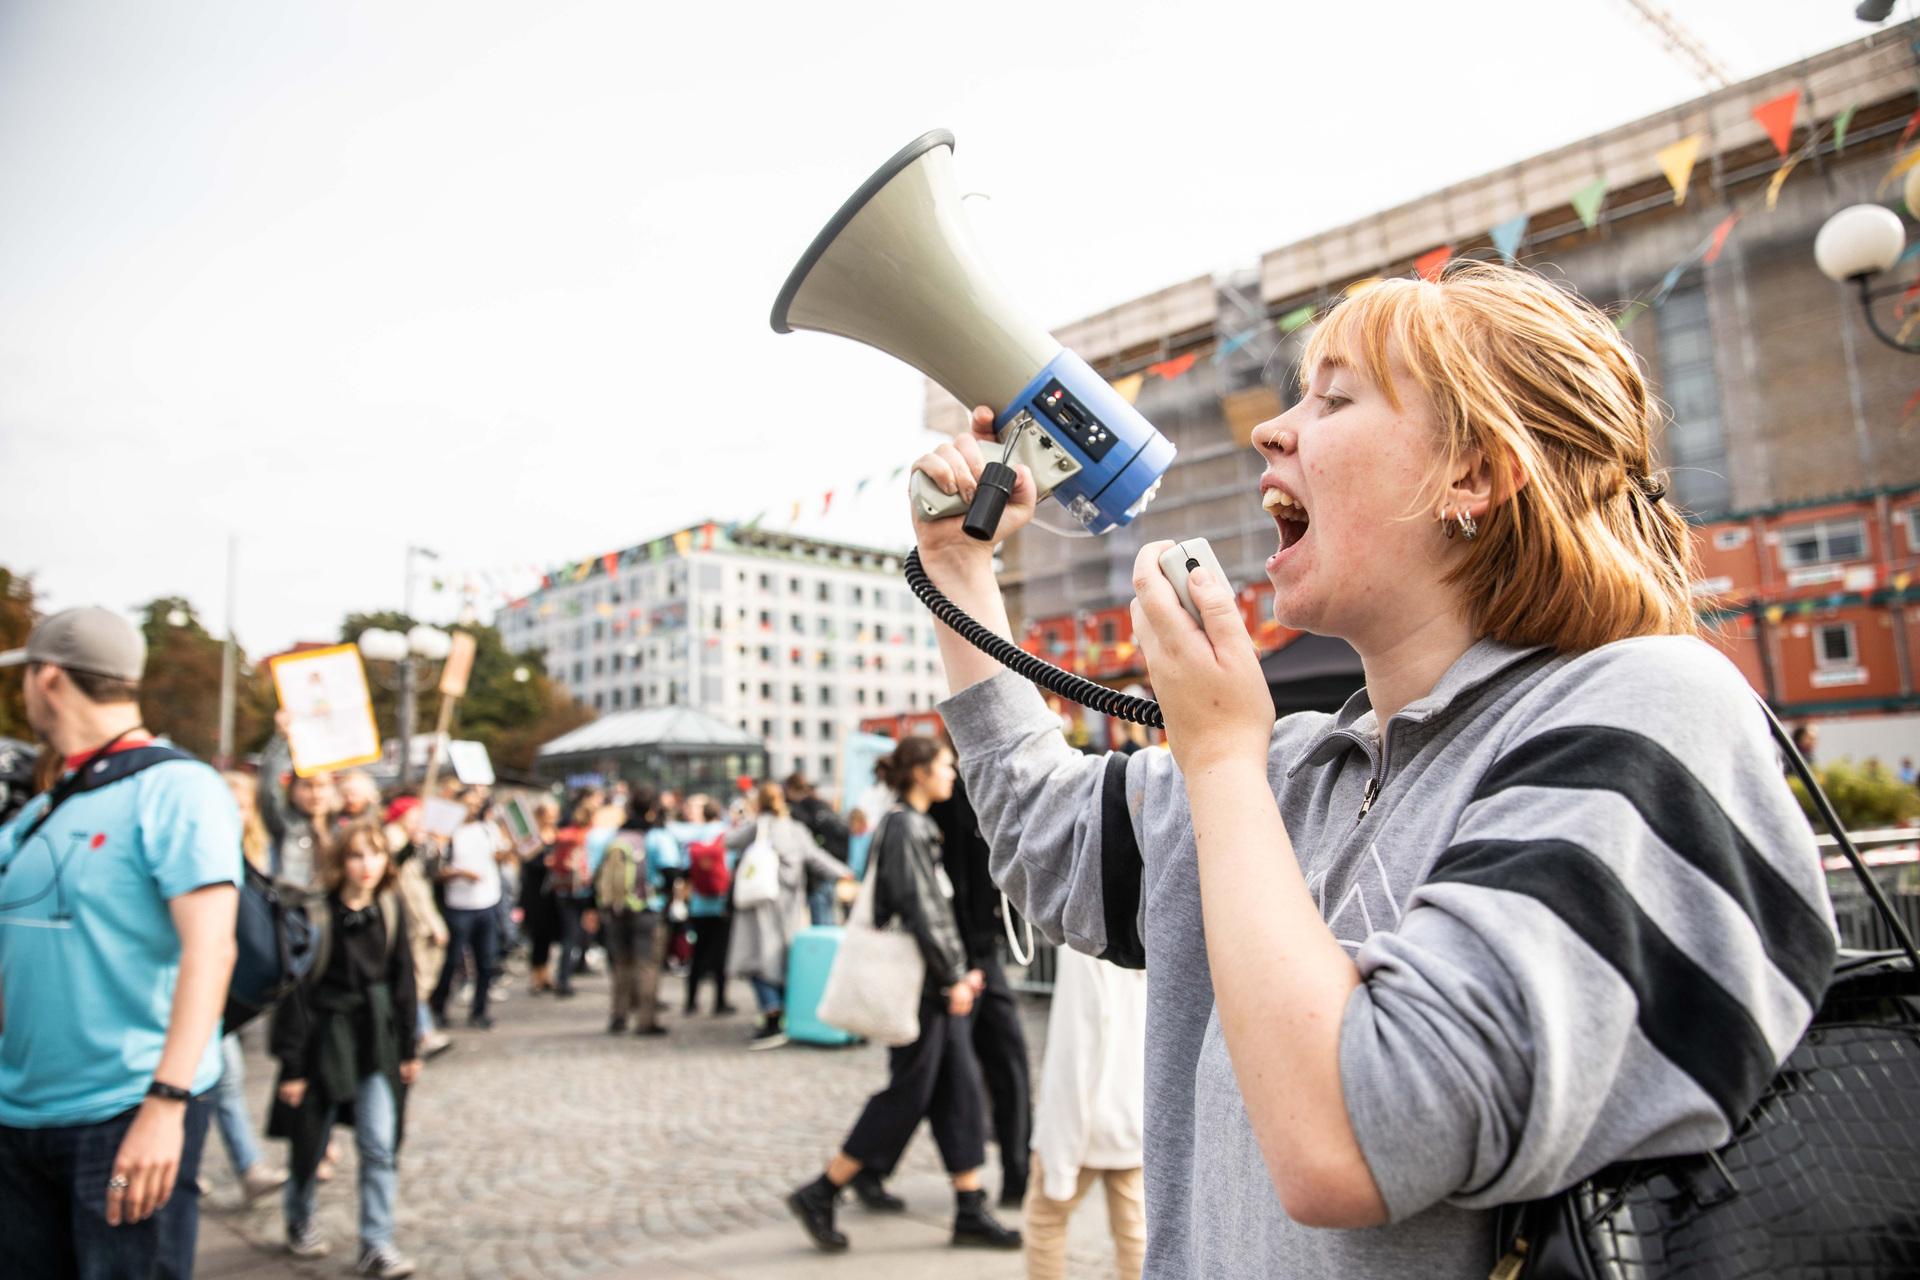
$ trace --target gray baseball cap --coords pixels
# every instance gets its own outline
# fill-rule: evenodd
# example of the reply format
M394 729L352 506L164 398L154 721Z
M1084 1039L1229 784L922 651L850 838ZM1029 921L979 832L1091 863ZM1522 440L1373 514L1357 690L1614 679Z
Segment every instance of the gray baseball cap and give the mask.
M139 630L119 614L98 606L86 606L65 610L45 618L32 630L25 648L0 652L0 668L30 663L40 663L137 683L141 678L146 660L146 644Z

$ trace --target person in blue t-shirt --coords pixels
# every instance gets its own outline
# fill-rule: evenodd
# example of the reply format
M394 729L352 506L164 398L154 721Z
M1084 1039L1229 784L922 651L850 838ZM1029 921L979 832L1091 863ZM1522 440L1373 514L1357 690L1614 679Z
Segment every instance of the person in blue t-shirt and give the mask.
M25 709L31 727L66 763L60 781L0 828L0 1224L0 1275L191 1275L197 1227L197 1171L222 1062L217 1035L235 956L235 923L241 867L240 823L226 786L214 769L154 742L142 727L137 688L145 662L145 642L126 619L90 606L53 615L37 625L24 649L0 655L0 667L25 664Z

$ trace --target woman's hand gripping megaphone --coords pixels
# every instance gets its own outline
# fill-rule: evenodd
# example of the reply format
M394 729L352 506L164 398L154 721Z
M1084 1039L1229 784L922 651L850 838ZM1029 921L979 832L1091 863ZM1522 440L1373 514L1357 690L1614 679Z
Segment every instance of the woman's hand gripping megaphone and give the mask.
M1016 482L1000 519L996 536L990 541L981 541L965 534L961 517L924 520L916 508L913 529L923 564L928 567L972 565L990 561L995 544L1021 529L1034 515L1037 490L1030 470L1024 465L1015 466ZM944 493L958 495L971 504L986 464L978 442L995 440L993 410L982 405L973 411L971 434L959 436L917 459L912 466Z

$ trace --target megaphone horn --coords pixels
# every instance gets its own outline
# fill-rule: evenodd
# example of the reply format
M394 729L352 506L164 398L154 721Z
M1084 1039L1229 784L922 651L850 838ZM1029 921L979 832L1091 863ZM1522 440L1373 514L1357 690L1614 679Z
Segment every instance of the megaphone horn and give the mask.
M967 406L986 404L996 409L995 433L1016 440L1014 460L1027 462L1044 492L1050 491L1086 529L1099 534L1131 521L1151 499L1174 456L1174 446L1082 360L1009 302L980 257L952 176L952 133L935 129L905 146L866 180L817 234L780 289L770 320L775 331L812 330L841 335L877 348L919 370ZM916 476L915 501L927 518L959 513L962 507Z

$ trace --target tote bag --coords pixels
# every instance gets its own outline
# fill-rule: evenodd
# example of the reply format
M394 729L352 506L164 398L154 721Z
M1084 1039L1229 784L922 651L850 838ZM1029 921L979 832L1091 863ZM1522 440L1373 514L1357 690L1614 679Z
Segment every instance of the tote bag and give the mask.
M779 894L780 856L772 841L769 823L763 818L758 823L755 838L742 857L734 874L733 902L737 909L746 909L777 901Z
M913 1043L920 1035L918 1012L925 975L925 960L913 935L898 927L875 928L874 901L877 891L876 865L881 854L881 834L890 815L875 833L867 871L846 927L816 1013L821 1021L884 1046L897 1047Z

